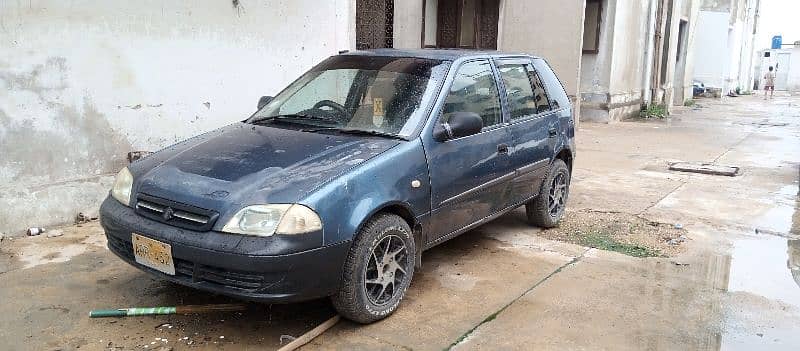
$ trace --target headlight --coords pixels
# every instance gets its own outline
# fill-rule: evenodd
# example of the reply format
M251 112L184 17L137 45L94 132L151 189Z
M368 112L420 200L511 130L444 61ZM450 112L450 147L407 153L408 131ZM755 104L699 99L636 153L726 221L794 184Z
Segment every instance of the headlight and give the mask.
M131 188L132 190L133 177L129 170L125 166L117 175L111 193L114 198L126 206L130 206Z
M254 205L246 207L236 213L222 229L223 232L259 236L270 236L274 234L281 234L286 235L307 233L320 230L322 229L321 221L318 215L312 210L305 206L297 204L272 204L270 205Z

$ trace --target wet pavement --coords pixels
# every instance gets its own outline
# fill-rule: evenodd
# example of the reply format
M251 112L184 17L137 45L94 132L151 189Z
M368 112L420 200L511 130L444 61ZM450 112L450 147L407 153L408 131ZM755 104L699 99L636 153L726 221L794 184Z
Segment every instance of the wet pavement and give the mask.
M800 350L800 215L797 210L800 146L800 97L779 96L769 102L751 96L724 100L700 100L697 109L683 109L667 121L627 122L608 125L582 123L578 135L579 148L568 216L583 211L617 212L684 228L688 239L672 257L639 258L542 238L539 229L526 226L523 211L516 211L428 251L400 309L388 319L365 327L344 320L309 344L305 349L365 349L410 350L473 349L754 350ZM5 238L0 245L0 344L7 350L154 350L275 349L335 314L327 300L281 306L251 305L242 313L102 319L88 319L89 309L234 302L226 299L159 281L121 262L104 248L105 242L97 222L64 228L62 237ZM678 162L706 162L741 167L740 176L729 177L668 171L669 163Z

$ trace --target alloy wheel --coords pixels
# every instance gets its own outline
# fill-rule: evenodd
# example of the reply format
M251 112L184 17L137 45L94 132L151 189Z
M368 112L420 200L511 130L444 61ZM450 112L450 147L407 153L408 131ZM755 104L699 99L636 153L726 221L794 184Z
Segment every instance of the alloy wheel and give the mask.
M365 268L365 281L364 287L366 294L370 301L376 305L382 305L391 301L400 290L402 285L406 279L410 261L405 243L401 238L395 235L389 235L382 239L373 248L368 262Z
M553 179L550 189L548 200L548 211L551 217L558 218L564 207L566 202L568 191L568 185L567 174L563 172L559 172Z

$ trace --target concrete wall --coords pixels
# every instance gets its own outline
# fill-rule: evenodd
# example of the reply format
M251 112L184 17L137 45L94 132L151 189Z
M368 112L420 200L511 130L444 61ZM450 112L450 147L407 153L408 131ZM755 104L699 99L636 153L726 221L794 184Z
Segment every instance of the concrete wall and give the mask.
M609 94L610 120L620 120L631 117L637 114L641 107L642 101L642 84L644 65L643 54L646 50L648 17L649 9L647 2L636 0L616 0L617 12L615 18L615 24L611 70L611 81Z
M508 51L520 51L534 54L545 58L554 69L564 85L568 94L574 99L578 96L580 89L580 79L584 8L586 0L540 1L514 0L500 0L500 18L498 40L498 49ZM576 108L580 108L576 102Z
M694 69L694 78L704 83L710 87L721 88L724 93L736 90L748 91L752 88L754 75L752 70L754 54L754 47L753 42L756 29L755 14L761 2L757 0L705 0L701 8L700 21L698 25L695 46L697 60Z
M399 1L394 1L394 16L393 39L394 48L417 49L422 47L421 39L422 23L422 18L424 15L423 5L421 0L401 0Z
M223 0L165 1L143 0L132 2L76 0L72 1L34 0L26 1L0 1L0 162L0 231L15 235L28 226L41 226L72 221L79 211L93 212L110 187L114 175L125 163L125 154L132 150L155 150L191 136L246 118L254 109L259 96L273 94L311 66L342 49L353 49L355 6L352 0L317 1L307 0Z
M729 70L730 60L728 36L729 13L723 12L701 10L698 15L697 27L694 34L693 52L695 56L693 76L695 80L702 82L706 87L715 88L725 88L725 75Z
M693 98L693 76L695 61L702 56L698 56L694 49L697 35L698 16L702 2L701 0L684 0L684 4L682 12L682 17L688 19L687 41L685 46L686 52L684 71L682 85L683 83L683 92L682 101ZM680 85L680 82L675 83Z

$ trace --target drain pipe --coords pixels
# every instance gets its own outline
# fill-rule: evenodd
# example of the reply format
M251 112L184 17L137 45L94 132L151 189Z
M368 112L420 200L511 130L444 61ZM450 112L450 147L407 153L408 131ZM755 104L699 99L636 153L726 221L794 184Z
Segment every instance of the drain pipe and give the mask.
M653 66L654 42L656 7L655 2L659 0L649 0L649 10L647 26L647 41L645 49L644 62L644 68L642 84L642 103L648 106L651 104L652 100L651 82Z

